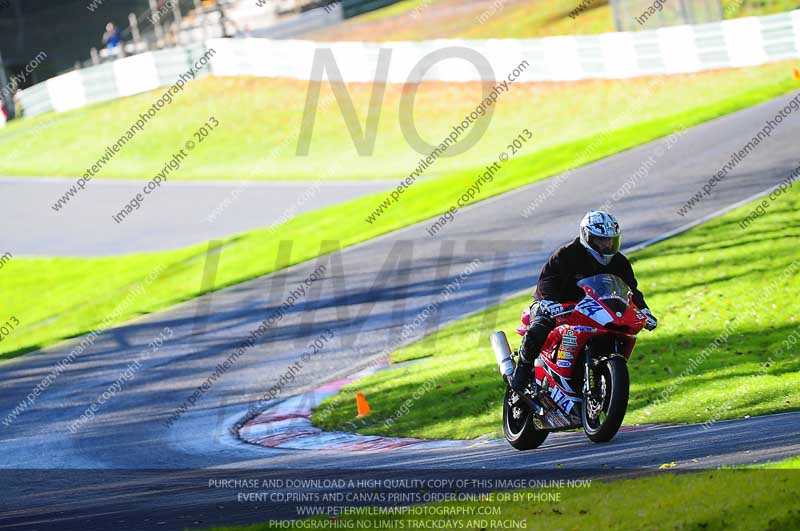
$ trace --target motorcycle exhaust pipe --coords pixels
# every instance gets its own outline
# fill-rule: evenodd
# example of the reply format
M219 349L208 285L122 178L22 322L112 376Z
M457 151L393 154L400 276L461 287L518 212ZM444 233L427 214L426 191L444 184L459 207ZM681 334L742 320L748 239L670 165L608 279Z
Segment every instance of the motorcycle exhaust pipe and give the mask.
M504 331L496 331L490 337L490 341L499 371L504 380L510 379L515 369L515 365L511 357L511 349Z

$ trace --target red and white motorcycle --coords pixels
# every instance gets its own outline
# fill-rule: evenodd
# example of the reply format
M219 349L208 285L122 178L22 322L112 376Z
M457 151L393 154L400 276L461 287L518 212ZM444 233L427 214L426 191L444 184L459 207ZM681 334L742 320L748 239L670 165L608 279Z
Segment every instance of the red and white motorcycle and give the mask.
M627 365L636 341L636 336L645 326L647 319L641 310L634 305L630 288L621 278L607 273L586 278L576 284L585 291L585 297L577 303L563 304L564 312L556 316L556 327L549 335L534 365L535 380L523 397L508 387L503 406L503 425L505 437L512 446L520 450L534 449L542 444L550 432L582 427L589 439L595 442L607 442L615 436L626 413L629 395L629 376ZM513 373L515 362L505 334L500 330L491 336L492 347L502 376L507 382ZM531 323L527 309L522 316L523 325L516 330L523 336Z

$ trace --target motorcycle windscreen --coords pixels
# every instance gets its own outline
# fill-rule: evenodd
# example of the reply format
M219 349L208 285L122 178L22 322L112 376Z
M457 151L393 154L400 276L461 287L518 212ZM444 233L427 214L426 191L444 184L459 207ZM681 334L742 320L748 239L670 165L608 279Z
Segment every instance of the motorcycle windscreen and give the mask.
M581 280L577 282L577 286L583 289L590 288L596 298L600 299L611 298L617 298L627 302L629 297L632 293L630 287L618 276L611 274L599 274Z
M605 309L607 308L616 314L617 318L621 317L627 308L632 292L628 285L618 276L609 274L602 274L583 279L577 283L588 295L576 306L576 310L604 326L616 319ZM602 301L603 305L599 304L597 300Z

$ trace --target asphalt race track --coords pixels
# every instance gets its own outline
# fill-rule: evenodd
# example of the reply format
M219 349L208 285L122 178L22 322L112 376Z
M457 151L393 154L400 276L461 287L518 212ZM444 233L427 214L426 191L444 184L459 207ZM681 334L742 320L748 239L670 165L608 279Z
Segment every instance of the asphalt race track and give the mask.
M432 318L415 330L414 337L531 287L544 257L558 244L574 237L582 213L608 199L663 142L657 141L583 167L562 184L535 216L526 220L518 214L548 186L544 181L464 209L437 237L430 237L420 224L305 264L226 289L102 333L21 415L7 423L9 414L70 350L77 341L0 364L0 466L7 489L0 502L0 529L182 529L298 516L282 504L237 502L235 491L209 487L209 476L241 477L247 473L267 476L303 472L334 477L352 474L386 474L378 468L441 478L477 473L519 475L540 471L596 477L654 470L661 464L675 461L677 470L757 462L800 454L800 412L721 422L707 430L700 426L658 427L624 430L608 445L593 445L580 433L553 436L537 451L518 453L502 441L477 441L470 449L402 449L389 452L361 453L270 450L239 442L231 429L257 400L326 328L335 338L296 375L296 380L282 388L278 400L355 370L372 359L471 263L479 264ZM645 242L767 189L785 178L798 163L795 140L800 136L800 120L793 114L701 203L684 218L675 212L791 98L784 97L690 129L657 163L635 189L612 208L621 220L627 248ZM253 330L291 296L290 310L169 428L163 424ZM141 364L119 394L98 407L94 417L73 433L69 430L90 405L120 377L135 358ZM156 352L147 349L148 342L168 329L172 337ZM323 277L292 296L319 265L324 265ZM494 324L486 322L486 337Z
M266 227L302 213L353 199L359 196L391 188L396 183L387 181L345 181L321 182L295 181L245 182L231 181L167 182L145 197L139 209L117 223L111 220L137 193L141 194L144 181L108 180L92 181L64 207L57 212L50 207L75 183L75 179L35 178L7 178L0 178L0 204L5 232L3 240L6 249L19 256L107 256L174 249L228 236L253 229Z

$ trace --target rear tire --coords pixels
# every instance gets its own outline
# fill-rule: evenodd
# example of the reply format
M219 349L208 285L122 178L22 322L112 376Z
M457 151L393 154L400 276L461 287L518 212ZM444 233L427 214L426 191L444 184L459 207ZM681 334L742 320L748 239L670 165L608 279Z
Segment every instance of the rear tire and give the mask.
M509 388L507 388L503 404L503 428L505 437L511 446L518 450L530 450L539 447L545 440L550 432L537 429L533 422L532 413L528 408L519 398L515 392Z
M602 362L594 368L594 388L590 391L597 395L598 400L585 399L581 409L581 418L585 433L590 440L597 443L608 442L617 434L626 413L629 397L629 375L626 362L617 355ZM599 400L602 396L602 406Z

